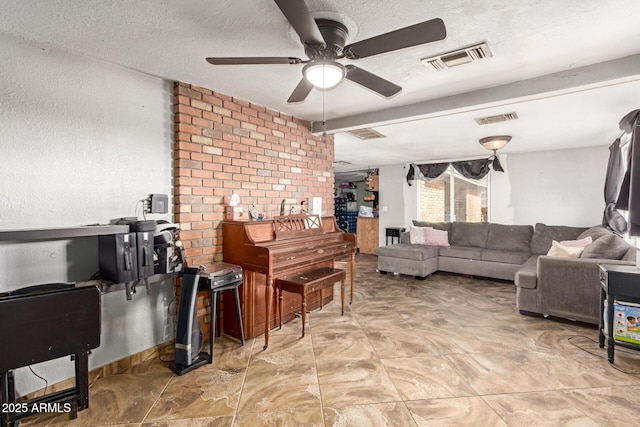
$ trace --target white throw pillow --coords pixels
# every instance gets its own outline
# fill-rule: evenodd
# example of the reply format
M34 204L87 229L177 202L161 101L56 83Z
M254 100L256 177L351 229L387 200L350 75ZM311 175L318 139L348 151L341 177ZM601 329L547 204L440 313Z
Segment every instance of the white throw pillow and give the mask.
M419 244L423 245L426 244L425 241L425 229L429 228L431 227L419 227L411 226L410 229L410 243L413 244Z
M550 249L547 254L547 256L561 257L570 258L578 258L581 254L585 247L578 247L563 245L557 241L553 240L552 245Z

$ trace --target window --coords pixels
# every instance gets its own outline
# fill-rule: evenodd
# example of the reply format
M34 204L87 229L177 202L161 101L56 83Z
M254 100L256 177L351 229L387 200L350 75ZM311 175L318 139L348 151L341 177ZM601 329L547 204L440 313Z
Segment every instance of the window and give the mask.
M445 221L450 222L454 221L463 222L488 222L488 175L479 180L465 178L450 165L446 172L438 178L429 182L419 181L419 219L423 221L440 222Z

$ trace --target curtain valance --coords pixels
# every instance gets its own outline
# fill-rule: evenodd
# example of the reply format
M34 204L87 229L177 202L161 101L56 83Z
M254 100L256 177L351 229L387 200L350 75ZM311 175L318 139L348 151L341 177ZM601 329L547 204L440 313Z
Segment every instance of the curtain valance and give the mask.
M496 154L486 159L467 160L451 162L424 164L418 165L411 163L406 177L408 185L412 186L411 181L418 179L428 182L436 179L442 175L447 170L450 165L457 171L466 178L471 179L482 179L488 174L492 167L494 171L504 172Z

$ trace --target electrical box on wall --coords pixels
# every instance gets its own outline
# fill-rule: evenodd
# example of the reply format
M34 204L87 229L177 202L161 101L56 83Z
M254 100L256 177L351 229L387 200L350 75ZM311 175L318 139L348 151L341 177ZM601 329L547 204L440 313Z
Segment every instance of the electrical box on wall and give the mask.
M309 201L310 209L310 213L313 214L322 215L322 198L320 197L311 197Z
M150 210L150 213L155 213L164 214L168 213L168 196L164 194L151 194L149 198L150 200L149 206Z

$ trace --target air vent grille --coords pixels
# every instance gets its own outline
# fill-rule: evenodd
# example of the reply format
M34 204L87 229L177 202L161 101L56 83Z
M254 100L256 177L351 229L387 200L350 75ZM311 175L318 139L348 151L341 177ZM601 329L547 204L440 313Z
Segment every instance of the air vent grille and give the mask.
M503 114L484 117L474 119L478 125L485 125L503 122L518 119L518 114L513 112Z
M387 137L376 130L372 128L361 128L363 129L358 129L346 132L356 137L363 140L367 140L381 138Z
M491 57L492 55L486 43L479 44L443 54L435 57L425 58L420 61L432 70L441 70L461 65Z

